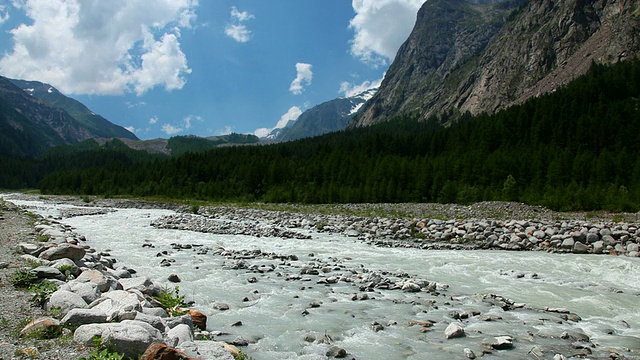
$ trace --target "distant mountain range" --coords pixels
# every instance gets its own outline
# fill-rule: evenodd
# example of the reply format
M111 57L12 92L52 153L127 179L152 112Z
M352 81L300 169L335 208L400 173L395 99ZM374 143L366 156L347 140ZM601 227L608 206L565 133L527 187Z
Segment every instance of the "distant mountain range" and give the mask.
M54 146L58 145L75 143L94 138L119 138L137 140L135 135L122 127L115 125L102 117L92 112L81 103L62 94L51 85L33 81L16 80L0 77L0 154L16 156L32 156L37 155Z
M498 1L428 0L420 9L415 27L409 37L399 50L383 81L379 91L363 108L350 125L355 127L371 125L389 120L399 115L408 115L423 120L433 116L464 114L493 113L537 96L554 91L587 71L593 63L609 64L640 56L640 8L638 0L609 1L605 0L537 0L533 1L517 0Z
M378 88L373 88L352 96L337 98L312 107L301 114L297 120L291 121L283 128L274 129L270 134L266 136L266 139L288 141L317 136L344 129L364 104L367 101L377 92Z

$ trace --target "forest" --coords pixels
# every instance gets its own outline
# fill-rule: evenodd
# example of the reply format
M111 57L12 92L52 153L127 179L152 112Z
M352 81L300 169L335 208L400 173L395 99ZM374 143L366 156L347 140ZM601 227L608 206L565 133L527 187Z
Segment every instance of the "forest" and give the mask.
M302 203L417 202L466 203L489 200L518 201L560 210L640 211L640 59L607 66L594 64L588 73L556 91L491 115L452 114L422 121L406 116L374 126L341 131L314 138L268 145L233 146L194 150L182 147L179 156L167 157L130 149L115 139L106 147L93 146L90 142L57 148L36 159L0 157L0 189L38 188L43 194L67 194L113 196L159 197L216 201L298 202Z

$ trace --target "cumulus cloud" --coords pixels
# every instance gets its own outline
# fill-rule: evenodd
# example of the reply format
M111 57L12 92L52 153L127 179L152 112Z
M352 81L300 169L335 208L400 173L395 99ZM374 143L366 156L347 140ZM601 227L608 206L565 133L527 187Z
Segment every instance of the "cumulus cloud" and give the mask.
M168 135L172 135L183 132L185 130L184 129L177 127L174 126L170 124L163 124L161 131L162 131Z
M148 122L151 126L152 125L156 124L158 121L159 120L157 116L155 116L151 118L148 121Z
M187 116L183 118L184 125L186 129L190 129L192 125L192 120L201 121L203 120L202 117L195 115L187 115Z
M232 23L227 25L225 28L225 34L235 40L235 41L243 43L248 42L251 38L252 33L247 27L244 23L247 21L255 18L255 16L247 12L243 12L239 11L236 7L231 7L231 17Z
M66 93L83 94L120 94L131 91L141 94L159 85L167 90L181 89L185 83L185 76L190 73L185 55L180 48L180 28L190 28L195 18L195 9L198 4L197 0L156 0L152 6L145 0L24 0L15 2L31 21L10 30L14 44L13 49L0 59L0 72L7 76L28 79L34 79L50 83Z
M374 66L386 66L395 56L400 46L407 38L415 24L417 13L425 0L352 0L352 6L356 14L350 22L349 26L355 33L351 43L351 53L365 63Z
M289 91L295 95L300 95L304 90L304 86L307 86L311 84L313 76L312 65L304 63L297 63L296 66L297 75L295 79L291 83Z
M346 97L349 97L357 95L365 91L375 88L379 88L381 84L384 77L378 80L370 81L365 81L360 84L356 84L349 82L342 82L339 91L339 93Z
M224 135L228 135L232 133L232 127L228 125L223 128L215 131L215 135L220 136Z
M296 106L292 106L285 114L281 116L280 120L277 123L275 127L271 128L264 128L256 129L254 133L257 136L261 138L265 137L270 134L273 130L278 129L284 128L291 121L297 120L302 113L302 110Z

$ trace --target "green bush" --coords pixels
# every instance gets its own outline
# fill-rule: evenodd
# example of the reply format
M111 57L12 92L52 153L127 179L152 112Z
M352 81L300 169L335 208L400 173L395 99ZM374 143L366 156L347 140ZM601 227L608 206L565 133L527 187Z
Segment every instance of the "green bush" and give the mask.
M46 280L39 283L30 286L29 291L33 293L32 297L32 301L36 303L42 307L48 301L51 296L59 287L53 283Z
M154 298L159 301L164 309L168 311L172 316L179 316L183 315L187 312L185 311L178 310L182 307L188 306L184 299L184 295L179 295L179 287L177 286L172 290L164 287L160 295Z
M15 273L11 279L11 282L14 287L21 288L27 288L35 284L39 280L38 275L28 270L20 270Z
M88 358L82 357L78 360L120 360L124 359L124 355L116 352L110 348L110 347L103 343L100 337L94 337L93 341L94 349L88 354L90 355Z

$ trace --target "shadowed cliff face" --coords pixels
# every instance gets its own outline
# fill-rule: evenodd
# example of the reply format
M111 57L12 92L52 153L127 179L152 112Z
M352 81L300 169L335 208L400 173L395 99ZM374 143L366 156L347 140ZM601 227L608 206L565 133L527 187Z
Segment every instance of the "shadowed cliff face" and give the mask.
M491 113L555 89L587 71L592 62L612 63L638 55L640 47L640 0L549 0L509 1L486 5L471 4L462 0L428 0L419 12L415 28L409 38L400 49L377 95L368 103L349 126L365 126L388 120L398 115L409 114L422 119L435 115L470 112L474 114L485 112ZM496 1L473 1L477 3L493 3Z

